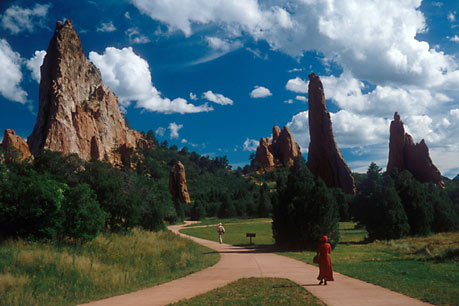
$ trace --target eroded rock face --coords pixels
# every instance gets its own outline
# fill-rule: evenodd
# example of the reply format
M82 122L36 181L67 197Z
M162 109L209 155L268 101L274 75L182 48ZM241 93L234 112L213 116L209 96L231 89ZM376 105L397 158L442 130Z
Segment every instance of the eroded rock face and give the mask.
M259 145L257 148L256 153L254 160L254 163L258 163L264 167L265 168L274 166L274 157L270 150L271 143L269 137L265 138L262 137L260 140Z
M16 134L14 130L8 129L7 128L4 132L3 140L1 145L5 151L9 151L14 150L19 154L15 157L19 160L24 160L32 156L29 150L29 147L24 139Z
M308 93L309 113L309 123L310 141L308 153L308 167L313 174L323 179L328 187L340 188L345 192L351 194L355 194L356 190L354 180L350 169L343 158L341 153L336 144L333 133L330 115L326 107L326 103L323 86L319 77L312 73L309 77Z
M65 154L76 153L83 159L88 160L92 158L101 160L105 159L114 164L123 159L121 152L128 152L127 148L135 149L142 140L142 136L138 132L128 128L122 115L119 110L118 99L102 81L101 74L97 67L87 60L81 46L80 39L74 29L71 21L67 20L64 24L58 22L53 36L48 47L41 70L41 79L39 93L39 110L36 124L32 133L28 138L28 143L32 154L37 154L42 148L61 152Z
M276 160L285 165L289 166L293 165L293 161L296 156L301 155L301 151L300 147L287 127L284 126L277 137L273 136L272 151L274 156ZM273 129L273 135L277 134L279 127L275 126Z
M300 147L297 143L287 127L284 127L281 131L278 126L273 126L273 139L272 144L269 138L261 138L254 160L252 162L252 166L264 168L270 168L276 166L289 166L293 165L293 160L296 156L301 155L301 151Z
M397 111L394 115L394 119L391 123L390 128L389 159L387 167L387 173L396 169L400 171L407 170L411 172L415 178L422 182L431 182L442 188L445 188L441 173L431 160L428 148L424 140L416 144L408 133L405 133L403 122L402 122Z
M174 201L179 199L183 203L190 203L190 198L186 182L186 178L185 169L184 165L179 161L171 168L169 178L169 190L171 194Z

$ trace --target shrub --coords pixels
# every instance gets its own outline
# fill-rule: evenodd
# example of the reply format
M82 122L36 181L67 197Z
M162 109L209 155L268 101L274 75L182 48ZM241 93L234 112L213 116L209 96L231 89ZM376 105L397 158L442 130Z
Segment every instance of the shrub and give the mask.
M72 188L68 188L64 194L65 198L62 208L63 217L62 234L65 237L81 240L82 242L92 240L98 235L104 224L104 214L97 201L95 193L90 188L88 184L82 184Z
M60 231L62 224L62 215L61 209L64 198L64 192L66 189L66 185L55 181L44 175L40 175L30 169L20 169L19 173L14 171L19 169L17 169L10 168L10 171L6 173L0 183L0 229L4 236L20 237L36 239L55 239Z

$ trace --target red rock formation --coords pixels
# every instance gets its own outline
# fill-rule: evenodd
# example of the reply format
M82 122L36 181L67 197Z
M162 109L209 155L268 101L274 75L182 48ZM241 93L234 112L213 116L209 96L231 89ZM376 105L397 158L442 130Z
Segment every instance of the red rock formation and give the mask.
M340 151L337 146L334 138L330 116L327 110L323 86L319 77L312 73L309 77L308 95L309 111L309 123L310 141L308 153L308 160L307 164L311 172L315 175L323 179L327 186L340 188L345 192L351 194L355 194L356 190L354 180L351 171L342 156Z
M259 145L257 148L255 156L253 163L257 163L261 165L262 165L263 168L267 168L275 166L274 165L274 157L272 153L270 151L270 146L271 146L269 137L265 138L262 137L260 140Z
M271 144L269 137L265 138L262 137L258 146L254 160L252 162L252 167L270 168L276 166L290 166L293 164L293 160L297 155L301 155L301 151L299 146L294 139L288 128L284 127L281 131L278 126L273 126L273 141Z
M179 161L170 169L169 184L169 190L171 194L174 201L177 199L184 203L190 203L190 198L187 187L186 180L185 168L183 164Z
M387 167L387 173L396 169L400 171L407 170L411 172L415 178L422 182L431 182L442 188L445 188L441 173L433 163L430 157L428 148L423 139L420 143L415 144L411 136L405 132L403 123L400 118L399 114L396 112L394 115L394 119L391 123L390 128L389 159Z
M7 128L4 132L4 138L3 136L2 146L5 151L9 151L14 150L17 152L18 156L15 157L20 160L24 160L32 156L29 150L29 147L23 138L17 135L14 130L8 129Z
M39 93L39 110L36 124L28 142L32 154L36 154L44 148L54 151L59 151L65 154L76 153L83 159L88 160L92 158L101 160L105 159L115 164L121 159L119 151L127 152L126 148L135 148L143 141L141 134L128 128L122 115L119 110L118 99L102 81L100 72L92 63L88 61L82 49L80 39L74 29L71 21L67 20L64 24L58 22L53 36L48 47L41 70L41 79Z
M279 133L278 133L279 127L274 125L273 130L273 139L272 147L273 157L281 163L285 165L289 166L293 165L293 160L296 156L301 155L301 150L299 145L297 144L289 130L285 125ZM278 137L274 135L278 134Z

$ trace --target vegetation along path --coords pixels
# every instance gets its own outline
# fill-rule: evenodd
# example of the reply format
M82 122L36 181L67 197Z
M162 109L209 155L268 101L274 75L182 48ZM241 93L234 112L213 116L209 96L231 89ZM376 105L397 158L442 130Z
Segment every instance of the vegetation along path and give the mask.
M318 286L317 280L318 268L293 259L263 251L259 251L215 242L193 237L178 232L184 225L168 226L171 231L217 251L221 256L221 260L215 265L201 271L167 283L139 291L86 304L91 306L152 305L164 305L201 294L216 288L221 287L240 278L255 277L273 277L289 279L302 286L329 306L337 305L342 306L350 305L355 306L362 305L385 306L398 305L402 306L415 305L430 305L387 289L345 276L339 273L334 273L335 281L326 286Z

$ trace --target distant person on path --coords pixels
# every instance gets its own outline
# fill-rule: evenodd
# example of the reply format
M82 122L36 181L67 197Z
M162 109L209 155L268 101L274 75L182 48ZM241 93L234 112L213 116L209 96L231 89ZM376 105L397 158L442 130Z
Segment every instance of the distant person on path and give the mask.
M219 241L221 245L223 241L223 234L225 233L225 229L222 224L223 223L219 223L217 229L217 230L219 237Z
M319 286L323 283L327 286L327 281L334 281L331 260L329 255L332 250L331 246L328 242L328 237L323 235L320 239L320 244L318 248L317 253L319 257L318 261L319 265L319 273L318 280L320 280Z

